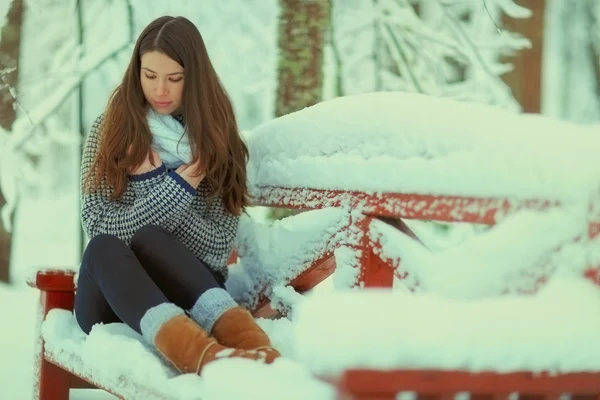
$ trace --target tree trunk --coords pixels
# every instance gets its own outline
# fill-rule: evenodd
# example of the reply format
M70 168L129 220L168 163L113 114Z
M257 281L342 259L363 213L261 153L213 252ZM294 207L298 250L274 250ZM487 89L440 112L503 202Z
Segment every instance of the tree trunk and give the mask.
M543 49L545 0L530 0L527 2L520 2L533 12L532 17L525 19L516 19L508 17L504 18L504 27L508 30L512 32L521 34L529 39L532 43L532 47L521 51L516 54L506 58L506 61L511 62L514 66L514 70L504 76L503 79L511 89L515 98L521 105L524 112L531 113L541 113L542 73L542 63L543 59L542 54Z
M23 0L13 0L7 16L7 23L2 30L0 44L0 71L5 70L13 70L10 72L0 72L2 79L0 83L0 126L6 130L10 129L16 117L14 106L15 100L10 92L9 88L16 88L18 76L18 63L20 36L23 10Z
M280 0L280 8L278 42L279 51L278 74L278 81L275 112L275 116L279 117L315 104L322 100L323 78L323 55L327 32L330 30L332 0ZM272 219L280 219L297 214L299 211L271 208L270 213Z
M323 72L323 52L325 40L331 21L331 0L280 0L279 45L278 84L275 115L278 117L318 103L322 100Z
M18 64L21 28L23 13L23 0L13 0L7 16L7 23L3 28L1 34L0 51L0 126L6 130L10 130L16 118L15 105L15 100L10 91L17 86L18 74ZM11 236L5 230L0 221L0 281L9 282L9 264L10 258ZM5 201L0 191L0 208L4 205ZM10 72L2 72L2 70L9 70Z

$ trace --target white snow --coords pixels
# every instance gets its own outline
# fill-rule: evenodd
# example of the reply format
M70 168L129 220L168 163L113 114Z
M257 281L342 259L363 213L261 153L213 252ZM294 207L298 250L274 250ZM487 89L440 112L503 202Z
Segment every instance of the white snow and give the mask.
M297 276L328 251L332 250L346 236L340 231L349 225L349 212L342 209L330 208L305 212L282 220L270 222L262 222L243 215L239 224L236 246L240 259L238 263L230 267L230 276L226 283L228 291L242 304L252 307L258 295L265 287L269 288L265 294L269 295L272 287L284 285Z
M270 186L412 193L512 198L517 199L538 198L568 201L586 199L599 182L596 149L600 148L600 127L581 126L536 115L516 115L491 106L403 92L379 92L336 98L262 124L247 134L250 152L248 179L253 193L260 193L261 186Z
M31 378L34 368L34 350L36 342L36 334L35 330L36 316L37 292L32 289L11 287L0 283L0 312L2 323L2 329L0 345L0 393L7 399L30 399L32 392L32 383Z
M391 260L399 266L396 275L409 274L402 282L409 288L450 297L465 299L477 299L509 293L532 292L539 286L540 280L555 273L582 277L587 264L585 247L577 239L586 233L585 219L578 220L574 215L559 209L552 209L544 212L525 210L508 217L492 229L476 235L451 248L432 252L402 233L380 221L375 221L371 224L370 237L382 245L381 255L383 259Z
M596 345L600 332L600 291L590 281L564 277L551 280L537 295L493 297L474 302L460 299L452 299L435 294L409 294L405 292L370 289L362 291L336 292L307 298L295 312L295 324L296 352L302 362L316 375L336 375L346 368L364 368L386 369L401 368L512 372L517 371L542 371L557 372L600 371L600 348Z
M251 153L250 180L253 193L268 185L484 196L545 197L575 203L573 208L520 213L502 221L496 230L477 234L472 226L462 225L443 236L417 224L431 252L376 221L368 234L383 243L382 256L401 263L398 272L409 271L409 279L397 280L394 292L340 291L355 281L359 252L347 245L334 249L338 267L331 280L333 291L322 284L307 297L298 295L284 282L302 271L314 255L341 243L333 233L348 222L348 210L322 210L274 223L243 220L239 241L247 245L244 259L233 268L229 288L247 296L266 282L273 285L273 304L291 310L292 320L258 320L285 357L272 366L226 359L207 366L202 379L191 375L176 376L133 331L122 324L98 326L86 337L77 326L71 313L55 309L43 324L48 354L136 398L120 381L123 376L133 377L158 390L182 399L335 399L332 388L313 377L313 372L337 372L343 367L360 365L387 368L393 366L516 370L549 368L554 371L598 370L598 290L579 277L586 258L600 261L600 236L585 250L575 240L586 228L581 212L590 190L597 189L598 126L583 127L538 117L515 115L496 109L418 95L383 93L336 99L260 126L248 134ZM10 205L2 210L6 221L17 203L11 270L19 283L39 268L76 268L80 259L77 191L79 125L68 126L73 114L69 100L51 113L47 93L62 95L106 50L119 47L153 18L167 13L192 15L202 32L214 63L233 100L241 127L247 130L270 119L275 101L277 2L216 2L210 7L183 0L161 4L134 0L130 16L125 2L92 1L84 7L84 46L77 48L72 3L29 1L24 18L18 90L23 108L47 120L22 149L5 146L0 178ZM528 40L495 29L478 0L455 1L447 10L424 1L422 22L403 4L341 0L334 5L335 39L342 66L337 72L331 43L327 43L326 96L331 96L339 72L346 93L422 87L434 94L516 107L514 100L498 76L511 67L498 61L498 54L527 47ZM31 398L37 292L21 286L0 286L0 308L6 328L0 341L0 391L7 399ZM122 51L88 74L83 86L84 126L89 127L119 79L130 55ZM593 117L589 80L570 78L575 83L565 98L554 81L556 104L553 115ZM417 79L413 83L400 59L382 60L377 49L390 43L391 35L378 39L375 32L386 24L392 25ZM487 1L494 18L502 11L516 17L529 17L528 11L509 0ZM535 278L555 270L557 274L536 296L499 295L528 288ZM110 395L74 389L70 400L113 399ZM23 140L30 127L20 108L19 134L11 140ZM403 77L386 69L387 60L402 68ZM576 93L583 93L589 101L577 110ZM468 69L463 79L448 59ZM0 28L8 3L0 0ZM231 64L232 54L246 62ZM549 257L543 255L561 245L561 249ZM38 26L49 27L41 38ZM578 60L585 52L572 50Z
M325 400L334 398L332 388L313 377L304 366L293 361L294 353L291 338L291 323L288 319L274 320L257 320L273 338L273 343L286 358L277 360L274 364L268 365L242 360L221 360L206 367L201 378L192 374L180 375L162 361L154 350L144 342L140 335L121 323L94 326L90 335L85 335L78 326L72 313L62 310L51 310L43 325L43 335L46 342L46 354L66 367L92 379L98 384L126 398L190 400L194 399L255 398L290 398L295 399L314 398ZM237 385L229 385L233 376Z
M545 2L544 29L543 34L542 113L567 120L581 123L596 124L600 122L600 98L595 88L598 86L597 68L599 64L598 37L600 37L600 30L597 23L600 9L597 0L583 0L571 2L562 0L548 0Z

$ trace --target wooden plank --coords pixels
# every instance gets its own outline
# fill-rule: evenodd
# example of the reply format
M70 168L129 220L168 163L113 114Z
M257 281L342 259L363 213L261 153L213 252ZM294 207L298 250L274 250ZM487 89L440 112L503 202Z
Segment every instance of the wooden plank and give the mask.
M528 372L522 372L502 374L491 372L474 373L463 371L420 370L393 370L389 371L365 370L347 370L337 385L345 392L356 394L366 393L375 394L395 393L403 391L415 391L419 393L432 394L448 392L468 392L478 394L510 393L517 392L531 394L552 394L561 393L584 394L600 394L600 373L570 373L553 375L548 373L535 374Z
M71 270L48 270L37 272L34 282L28 282L28 285L39 289L43 292L75 292L75 281L74 283L75 272Z
M121 381L121 386L131 388L130 390L123 390L119 388L109 388L108 385L104 385L101 381L96 380L91 377L82 375L74 369L64 365L54 359L50 355L46 355L47 362L55 366L68 373L79 380L92 387L95 387L113 395L121 399L126 399L127 392L134 392L139 395L140 398L151 400L170 400L170 398L165 396L138 382L130 380L125 377L125 375ZM70 358L74 363L81 363L81 360L79 356L71 353ZM49 399L55 400L51 396Z
M561 206L557 200L492 198L394 193L369 193L357 191L287 188L277 187L261 187L253 196L255 205L305 210L339 207L363 210L364 214L373 216L427 220L433 220L443 222L464 222L494 225L499 219L508 214L524 209L544 210L554 206Z
M290 281L289 286L293 287L298 293L304 293L312 289L331 275L335 269L335 260L333 256L333 249L325 253L308 268L294 279ZM270 303L270 299L264 295L266 288L264 288L259 296L256 307L251 310L251 312L255 318L275 318L279 316L279 312L271 308Z

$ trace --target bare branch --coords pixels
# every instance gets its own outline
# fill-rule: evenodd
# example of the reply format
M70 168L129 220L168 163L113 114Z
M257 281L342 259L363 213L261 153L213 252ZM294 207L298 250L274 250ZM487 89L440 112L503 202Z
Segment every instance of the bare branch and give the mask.
M11 147L15 150L21 150L26 143L34 134L36 127L40 124L60 106L71 94L79 85L82 80L90 73L97 69L108 60L116 56L131 45L133 38L131 35L127 41L118 47L109 51L103 55L102 52L95 52L82 58L79 63L80 69L60 87L54 91L52 96L46 97L42 102L29 112L27 121L22 118L18 118L13 125L13 133L10 137Z

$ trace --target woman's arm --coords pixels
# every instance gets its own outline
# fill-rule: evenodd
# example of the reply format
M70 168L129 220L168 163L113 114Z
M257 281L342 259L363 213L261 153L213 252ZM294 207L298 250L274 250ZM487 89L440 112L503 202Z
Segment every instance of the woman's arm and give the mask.
M224 266L232 252L237 233L239 221L239 217L228 212L224 205L222 198L218 196L208 199L209 189L208 185L201 184L198 190L200 198L206 200L206 206L201 213L194 213L193 217L182 220L178 228L181 232L181 236L185 244L191 250L203 261L211 266L218 268Z
M101 234L110 234L118 237L128 243L136 231L143 226L150 224L160 225L169 220L180 217L183 211L190 206L195 195L195 191L181 176L174 172L166 173L164 165L143 175L132 176L127 190L122 199L114 200L110 198L112 191L104 179L99 188L90 193L83 192L83 184L99 149L102 115L94 122L84 148L81 167L82 211L82 223L87 234L91 237ZM141 192L145 192L145 196L140 196Z

